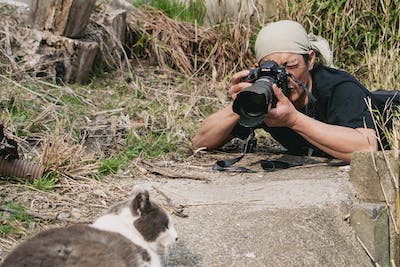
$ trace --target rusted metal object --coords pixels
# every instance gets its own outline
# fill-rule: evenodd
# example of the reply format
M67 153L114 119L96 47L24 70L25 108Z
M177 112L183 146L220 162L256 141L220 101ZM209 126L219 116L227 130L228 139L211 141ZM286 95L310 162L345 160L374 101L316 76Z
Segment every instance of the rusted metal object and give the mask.
M18 145L16 141L12 139L7 137L4 133L4 125L0 123L0 176L6 176L17 177L27 179L31 182L43 176L45 169L43 165L30 162L19 159L18 149Z
M5 159L4 157L0 157L0 176L4 176L17 177L29 180L31 182L43 176L45 169L43 165L35 163L17 159Z

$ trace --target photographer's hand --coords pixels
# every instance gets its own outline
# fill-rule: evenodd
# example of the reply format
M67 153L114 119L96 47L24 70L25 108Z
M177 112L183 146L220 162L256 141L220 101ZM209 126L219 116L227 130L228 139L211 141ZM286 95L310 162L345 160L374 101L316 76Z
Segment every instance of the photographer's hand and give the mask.
M277 86L276 84L273 84L272 88L275 95L277 99L277 103L275 108L270 108L264 120L267 126L272 127L286 127L290 128L294 126L296 122L299 113L296 109L292 103L283 93Z
M244 78L249 74L249 70L243 70L233 75L231 81L228 92L232 99L233 100L235 100L238 93L239 93L245 88L250 86L252 84L251 83L243 81L243 77Z

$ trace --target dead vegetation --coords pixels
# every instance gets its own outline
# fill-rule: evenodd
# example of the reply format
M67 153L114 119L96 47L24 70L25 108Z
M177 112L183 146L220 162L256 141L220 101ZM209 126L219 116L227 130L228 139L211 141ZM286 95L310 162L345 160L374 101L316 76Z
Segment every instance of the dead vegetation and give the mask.
M106 66L101 65L85 85L57 83L46 78L50 73L44 73L42 77L35 77L30 69L25 69L16 52L19 40L14 25L19 22L8 9L1 14L0 33L0 96L1 120L6 127L6 133L18 142L22 158L44 164L54 181L50 190L44 190L23 181L1 178L0 183L0 206L14 202L23 204L31 213L37 215L33 222L26 224L11 220L9 212L4 212L0 218L0 225L14 225L18 232L6 235L0 234L0 259L18 240L26 238L28 234L53 225L62 225L77 221L87 221L103 211L108 206L128 194L135 177L150 179L156 177L187 178L188 174L173 170L164 170L173 161L177 170L186 168L185 162L192 159L191 138L198 124L204 117L226 104L228 100L226 89L231 73L252 67L254 63L251 40L256 30L249 20L245 23L228 22L209 27L173 20L160 11L150 7L128 11L127 20L128 37L124 45L105 29L103 21L91 21L88 30L88 38L99 43ZM396 63L395 78L398 73L398 50L393 49L388 58L369 50L371 57L380 61L366 60L375 80L388 87L394 83L384 83L382 76L387 74L379 64L390 65ZM107 159L122 165L114 171L102 175L99 170ZM204 173L191 175L191 179L206 180ZM295 15L310 22L304 11ZM287 12L287 16L296 16Z
M136 9L128 13L127 22L130 36L137 36L131 48L134 51L141 50L151 61L164 67L166 66L171 67L189 76L202 76L206 75L215 80L220 80L240 69L247 68L255 63L254 58L251 52L250 37L253 30L249 19L247 24L235 23L231 23L210 27L200 26L196 24L181 22L169 18L161 11L149 6L143 9Z

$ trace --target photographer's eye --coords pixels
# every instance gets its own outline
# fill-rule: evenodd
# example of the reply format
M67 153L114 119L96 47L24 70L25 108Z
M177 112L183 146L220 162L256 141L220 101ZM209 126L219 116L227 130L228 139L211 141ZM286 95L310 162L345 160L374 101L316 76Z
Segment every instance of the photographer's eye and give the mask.
M289 64L291 65L287 65L285 66L286 70L292 70L298 68L299 65L297 64Z
M290 70L294 70L298 68L299 67L299 63L297 59L293 59L295 60L289 60L283 64L282 65L287 71Z

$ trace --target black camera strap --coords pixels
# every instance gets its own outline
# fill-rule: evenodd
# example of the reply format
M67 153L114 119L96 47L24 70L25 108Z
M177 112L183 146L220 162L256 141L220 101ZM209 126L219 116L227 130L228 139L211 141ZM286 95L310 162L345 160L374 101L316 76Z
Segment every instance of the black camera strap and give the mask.
M250 169L245 167L230 167L238 162L244 157L246 153L253 152L256 147L257 141L255 137L254 129L250 127L250 134L244 146L242 154L238 157L225 160L219 160L212 166L212 170L223 171L240 172L251 173L255 173L256 171ZM281 161L271 160L260 160L261 167L265 170L270 171L281 169L285 169L291 167L289 163Z
M289 74L290 77L298 84L300 88L304 90L308 97L308 99L309 103L313 103L316 102L316 98L314 96L309 90L305 84L304 84L296 78L293 74Z
M246 153L251 152L255 149L257 139L256 141L254 130L254 129L250 128L250 132L251 132L247 140L245 145L244 145L242 154L238 157L225 160L219 160L214 164L212 168L213 170L224 171L246 172L256 172L252 170L244 167L231 167L231 166L239 161L244 157Z

